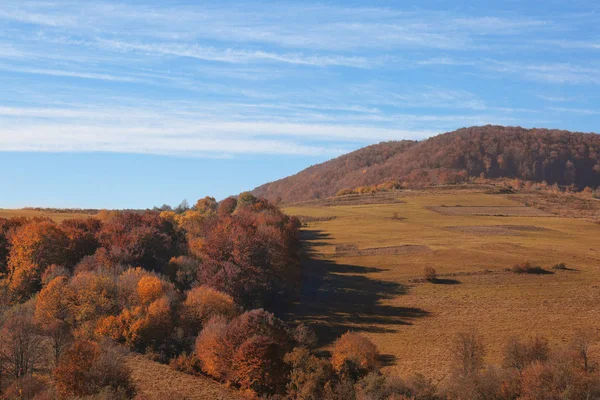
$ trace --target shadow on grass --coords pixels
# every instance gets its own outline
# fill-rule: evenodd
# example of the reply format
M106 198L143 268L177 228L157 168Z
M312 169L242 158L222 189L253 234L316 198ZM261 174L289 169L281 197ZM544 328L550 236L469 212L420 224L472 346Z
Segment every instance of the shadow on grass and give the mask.
M321 345L328 345L347 331L366 332L394 332L400 325L410 325L414 319L427 316L429 312L413 307L399 307L381 304L383 300L394 298L407 292L407 288L399 283L379 280L369 277L369 274L382 271L382 269L335 263L334 261L320 258L314 253L314 247L325 243L329 236L321 231L315 230L303 230L302 235L305 252L303 259L303 278L299 301L292 308L290 317L310 325L318 335Z

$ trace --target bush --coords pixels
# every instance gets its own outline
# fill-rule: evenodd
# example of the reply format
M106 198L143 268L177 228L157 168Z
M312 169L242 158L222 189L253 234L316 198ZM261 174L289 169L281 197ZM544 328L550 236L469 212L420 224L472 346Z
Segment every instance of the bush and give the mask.
M174 358L169 362L169 366L174 369L178 371L186 373L192 375L200 375L201 367L200 361L194 354L190 355L183 353Z
M424 270L424 279L429 282L435 282L437 279L437 273L435 269L431 267L425 267Z
M355 191L351 189L342 189L338 191L335 196L337 197L342 196L353 194L355 193Z
M541 362L545 361L549 358L550 350L548 342L545 338L538 336L530 338L528 342L523 343L514 337L510 339L505 349L504 364L505 367L514 368L520 371L529 365L535 362Z
M35 400L33 399L40 400L47 398L49 399L54 398L49 391L48 383L37 377L28 375L13 381L4 391L2 399Z
M332 351L331 362L334 369L338 374L347 374L354 379L364 375L369 372L377 368L378 364L378 358L379 354L375 345L367 338L359 334L351 332L347 332L334 342Z
M514 273L519 274L549 274L552 273L538 266L533 266L530 262L526 262L524 263L517 264L510 270Z
M566 264L563 262L561 263L560 263L553 265L551 269L554 270L567 270Z

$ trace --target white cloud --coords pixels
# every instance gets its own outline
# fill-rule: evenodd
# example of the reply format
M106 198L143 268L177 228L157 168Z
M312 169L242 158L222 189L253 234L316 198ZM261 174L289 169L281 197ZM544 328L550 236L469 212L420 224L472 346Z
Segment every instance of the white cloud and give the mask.
M491 60L487 60L485 67L499 72L514 74L530 79L540 81L557 84L600 84L600 68L595 65L582 66L566 63L557 63L531 64L516 62Z
M113 40L100 40L99 43L104 47L119 51L126 51L142 52L150 54L195 58L200 60L230 63L267 62L279 62L293 64L319 66L344 66L362 68L366 68L370 66L370 62L363 57L350 57L335 55L324 56L287 53L277 53L258 50L251 51L245 50L236 50L228 48L220 49L195 45L185 45L174 43L148 44L131 43Z

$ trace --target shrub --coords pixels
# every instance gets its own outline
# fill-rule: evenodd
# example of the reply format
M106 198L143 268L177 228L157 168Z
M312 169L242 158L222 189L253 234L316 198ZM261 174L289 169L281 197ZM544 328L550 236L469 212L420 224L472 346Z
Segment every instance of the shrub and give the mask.
M378 365L378 358L379 354L375 345L367 338L359 334L351 332L347 332L335 341L333 345L331 360L332 365L335 371L340 374L348 373L351 377L355 379L375 369Z
M567 270L566 264L563 262L561 263L559 263L552 266L552 270Z
M514 273L519 274L547 274L552 273L538 266L533 266L530 262L527 262L523 263L517 264L510 270Z
M351 189L341 189L336 193L336 197L348 195L356 193Z
M2 399L34 400L41 400L47 398L49 399L54 398L49 391L48 383L36 376L25 376L15 380L4 390Z
M435 282L437 279L437 273L435 269L431 267L425 267L424 270L424 279L429 282Z
M174 369L191 375L199 375L201 370L201 364L197 357L193 354L189 355L185 353L183 353L174 358L169 362L169 366Z
M504 362L504 367L514 368L520 371L530 364L538 361L542 362L547 360L549 356L550 350L548 342L545 338L537 336L524 343L513 337L510 339L505 349Z

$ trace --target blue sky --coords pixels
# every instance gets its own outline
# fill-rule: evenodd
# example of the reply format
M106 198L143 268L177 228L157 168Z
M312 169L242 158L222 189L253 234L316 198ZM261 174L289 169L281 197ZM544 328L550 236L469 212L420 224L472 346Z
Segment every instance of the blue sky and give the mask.
M0 4L0 168L3 172L0 207L45 206L66 207L141 208L211 195L221 198L297 172L303 168L369 144L387 140L420 139L465 126L491 124L557 128L588 132L600 130L600 6L594 1L526 1L480 2L442 1L297 2L104 1L2 0Z

